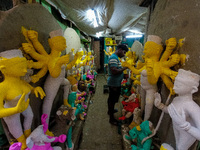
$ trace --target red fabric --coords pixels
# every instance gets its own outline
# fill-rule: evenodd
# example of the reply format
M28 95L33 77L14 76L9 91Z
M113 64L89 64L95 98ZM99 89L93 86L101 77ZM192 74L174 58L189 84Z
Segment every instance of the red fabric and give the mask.
M139 99L137 98L135 98L135 102L128 102L122 101L122 104L125 106L123 107L126 111L130 112L133 112L135 108L139 107Z
M125 84L126 82L127 84L127 79L123 79L125 80L122 80L121 85Z
M124 116L120 117L119 116L119 120L125 120L127 118Z

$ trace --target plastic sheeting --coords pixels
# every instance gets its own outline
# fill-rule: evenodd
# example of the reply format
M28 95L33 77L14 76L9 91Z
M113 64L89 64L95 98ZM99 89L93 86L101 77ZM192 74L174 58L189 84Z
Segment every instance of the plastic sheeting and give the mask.
M138 5L141 0L46 0L46 1L57 9L58 9L63 19L66 19L72 21L80 30L89 35L94 36L95 36L97 32L101 32L105 35L114 34L116 35L132 29L136 29L142 32L145 32L145 28L146 24L147 16L148 9L145 7L141 7ZM88 19L86 14L88 9L94 9L98 15L99 17L98 22L99 26L95 28L94 27L92 22ZM107 32L108 30L106 29L111 29L111 32Z

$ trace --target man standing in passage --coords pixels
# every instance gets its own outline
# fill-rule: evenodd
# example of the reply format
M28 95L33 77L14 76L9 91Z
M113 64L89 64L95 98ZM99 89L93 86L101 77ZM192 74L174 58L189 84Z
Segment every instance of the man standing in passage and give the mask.
M125 56L125 54L128 50L128 48L127 46L123 44L119 44L117 47L116 51L110 56L108 64L108 73L109 77L108 78L107 83L109 87L108 107L108 113L110 116L109 122L112 124L117 125L117 121L114 117L114 108L116 102L117 104L120 95L121 87L121 82L123 78L123 71L128 68L122 68L121 63L118 58L119 57L121 58Z

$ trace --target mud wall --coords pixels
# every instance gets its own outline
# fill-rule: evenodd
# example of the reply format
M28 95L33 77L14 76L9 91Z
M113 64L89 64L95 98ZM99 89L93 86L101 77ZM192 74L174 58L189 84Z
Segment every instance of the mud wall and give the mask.
M164 43L168 38L174 37L178 39L185 38L185 42L179 53L188 55L188 59L187 59L185 64L182 68L186 70L190 70L193 72L200 74L200 53L199 49L200 41L199 39L200 35L200 1L196 0L158 0L154 10L150 16L150 20L148 26L147 35L157 35L161 37ZM168 114L165 114L159 130L158 135L161 140L161 142L165 142L175 147L175 143L171 120ZM161 112L155 106L150 119L156 125ZM161 92L162 98L166 100L169 93L168 89L166 89L165 85L161 82L159 86ZM196 103L200 104L200 90L193 95Z
M61 28L54 17L41 5L39 4L20 4L7 11L0 11L0 52L13 49L17 49L20 48L23 42L26 42L24 37L21 31L21 27L24 26L25 28L34 30L38 32L38 38L40 42L49 54L50 50L48 43L49 33L52 31L56 30L61 29ZM32 108L34 115L33 125L33 129L39 125L40 125L40 118L42 114L42 106L43 100L39 99L41 98L36 98L34 94L30 94L30 104ZM55 108L57 109L62 103L62 90L59 90L59 91L54 102L52 110L52 114L55 114ZM30 83L33 87L40 86L43 88L44 81L45 83L46 76L42 78L35 84Z

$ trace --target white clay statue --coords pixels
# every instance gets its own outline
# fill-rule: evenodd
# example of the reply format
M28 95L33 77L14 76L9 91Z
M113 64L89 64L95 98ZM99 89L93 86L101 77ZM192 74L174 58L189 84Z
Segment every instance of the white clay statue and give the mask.
M161 98L160 94L156 93L155 96L155 101L154 103L156 107L160 109L169 114L172 119L173 126L176 143L176 150L188 150L193 143L197 140L200 140L200 118L199 116L200 112L200 108L193 100L192 94L198 91L200 76L190 71L182 70L184 69L179 69L178 74L175 79L174 85L173 89L178 96L173 99L172 103L168 106L167 106L162 103L161 102Z

